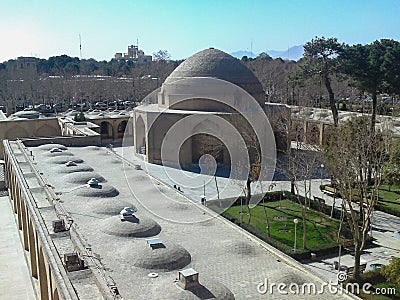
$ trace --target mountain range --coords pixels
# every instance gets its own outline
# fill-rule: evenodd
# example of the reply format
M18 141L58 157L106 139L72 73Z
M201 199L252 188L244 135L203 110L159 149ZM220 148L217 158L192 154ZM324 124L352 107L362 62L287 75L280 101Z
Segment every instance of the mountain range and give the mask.
M281 58L285 60L292 60L297 61L303 56L304 50L303 45L297 45L299 46L294 46L289 48L286 50L269 50L263 51L273 58ZM240 50L230 53L230 54L235 57L240 59L244 56L246 56L250 58L254 58L258 56L258 54L252 53L254 52L244 50Z

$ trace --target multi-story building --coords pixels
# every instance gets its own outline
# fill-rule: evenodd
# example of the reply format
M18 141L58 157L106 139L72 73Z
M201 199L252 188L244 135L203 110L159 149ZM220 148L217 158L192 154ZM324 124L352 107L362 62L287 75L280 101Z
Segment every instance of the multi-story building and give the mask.
M129 45L131 46L128 46L128 51L127 53L123 53L119 52L114 55L114 58L118 60L122 59L138 61L136 62L140 63L144 63L152 61L152 56L150 55L145 55L144 51L138 48L138 46L133 45Z

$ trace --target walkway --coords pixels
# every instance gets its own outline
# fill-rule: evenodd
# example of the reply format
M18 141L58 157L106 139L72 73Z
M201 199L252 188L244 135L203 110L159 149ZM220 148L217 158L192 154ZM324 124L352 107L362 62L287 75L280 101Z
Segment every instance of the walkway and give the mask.
M31 280L30 272L26 262L17 226L12 209L8 196L0 197L0 227L1 231L0 238L0 264L1 268L0 277L0 299L9 300L13 299L18 300L23 299L32 300L36 299Z

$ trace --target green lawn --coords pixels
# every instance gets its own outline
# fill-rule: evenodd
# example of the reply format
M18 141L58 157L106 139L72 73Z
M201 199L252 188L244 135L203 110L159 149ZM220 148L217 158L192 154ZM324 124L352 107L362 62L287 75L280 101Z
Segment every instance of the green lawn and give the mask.
M303 232L301 217L301 206L289 200L281 200L283 201L267 202L265 203L271 229L271 237L285 244L290 247L294 247L294 224L293 219L296 218L300 221L297 225L297 248L300 249L304 246L302 238ZM307 232L307 248L311 250L320 248L324 245L336 243L337 232L339 225L339 221L330 218L318 212L311 210L307 210L306 216ZM260 204L251 210L251 224L259 230L266 233L266 226L264 210L262 204ZM233 206L226 211L240 220L241 206ZM243 214L243 222L247 222L248 216ZM246 212L246 206L242 209Z
M379 189L379 195L380 201L379 199L379 204L383 206L397 211L400 213L400 187L396 186L391 186L389 191L389 186L387 185L381 185Z
M382 283L373 285L371 289L371 293L369 294L362 294L359 296L363 299L368 300L383 300L400 299L400 286L392 284L385 282ZM375 293L374 290L378 288L380 293L380 294ZM395 292L395 294L392 293Z

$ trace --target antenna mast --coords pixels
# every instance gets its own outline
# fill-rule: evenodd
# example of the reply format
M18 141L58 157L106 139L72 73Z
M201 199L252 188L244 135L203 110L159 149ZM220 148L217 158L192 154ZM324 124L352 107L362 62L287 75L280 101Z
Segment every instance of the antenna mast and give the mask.
M80 57L80 61L82 58L82 49L81 40L81 36L79 33L79 43Z
M79 67L79 80L80 82L82 78L81 69L82 51L81 39L81 35L79 33L79 48L80 52ZM81 114L83 111L83 102L81 88L81 84L79 86L79 90L80 106Z

